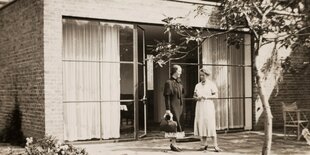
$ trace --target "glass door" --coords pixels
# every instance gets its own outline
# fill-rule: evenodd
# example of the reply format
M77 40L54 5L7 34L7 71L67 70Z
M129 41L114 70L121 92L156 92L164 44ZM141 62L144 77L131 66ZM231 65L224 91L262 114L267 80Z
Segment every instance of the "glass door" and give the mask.
M138 125L139 123L137 130L139 130L137 139L138 138L141 138L146 136L147 132L147 116L148 112L147 107L148 106L146 90L147 85L146 82L146 63L145 44L145 31L141 26L137 25L136 28L138 36L137 40L138 60L138 69L137 67L138 75L138 107L139 111L138 114L139 120Z

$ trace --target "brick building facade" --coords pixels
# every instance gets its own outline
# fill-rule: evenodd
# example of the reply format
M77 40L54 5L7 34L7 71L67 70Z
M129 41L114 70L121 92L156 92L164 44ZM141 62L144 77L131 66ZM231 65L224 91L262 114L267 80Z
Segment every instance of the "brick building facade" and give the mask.
M70 18L113 21L138 24L140 23L158 25L162 24L163 14L167 16L180 16L196 7L191 4L171 1L153 0L142 3L138 0L125 1L119 0L102 1L76 0L17 0L0 9L0 105L0 129L4 127L7 116L13 109L16 103L20 104L20 109L22 113L22 130L26 136L41 137L45 134L53 135L63 140L64 134L63 103L62 76L63 78L62 48L63 18ZM282 116L281 109L281 101L289 102L297 100L307 104L301 104L302 107L310 107L310 91L309 68L307 67L302 74L294 75L286 74L283 81L280 85L279 95L270 99L272 110L274 117L274 127L281 127ZM217 12L211 4L209 15L203 19L198 18L188 22L196 26L206 26L216 29L219 24L216 16ZM257 95L253 88L252 111L252 123L254 129L259 129L262 125L257 118L257 112L259 107L254 106ZM307 55L307 49L296 52L292 57L295 63L309 61L309 55ZM200 22L207 18L209 23Z

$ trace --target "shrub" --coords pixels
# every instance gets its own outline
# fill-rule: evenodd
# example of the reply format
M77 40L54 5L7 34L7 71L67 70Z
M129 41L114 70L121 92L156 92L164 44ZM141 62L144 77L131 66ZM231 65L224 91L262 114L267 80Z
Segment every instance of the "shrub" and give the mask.
M26 148L26 154L29 155L88 155L88 153L84 150L86 149L77 148L72 145L68 144L64 144L58 141L58 140L51 136L45 136L45 137L41 139L35 140L31 137L25 139L27 140L25 150Z

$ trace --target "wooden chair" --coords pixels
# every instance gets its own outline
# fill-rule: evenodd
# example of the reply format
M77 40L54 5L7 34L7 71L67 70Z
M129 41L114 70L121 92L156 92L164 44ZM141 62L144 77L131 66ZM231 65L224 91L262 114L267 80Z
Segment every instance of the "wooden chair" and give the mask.
M284 137L286 140L287 132L287 128L294 129L296 130L292 130L297 132L297 139L300 140L301 136L301 130L307 127L309 122L303 110L302 109L298 109L296 102L294 102L290 104L285 104L283 101L282 103L283 116L284 124Z

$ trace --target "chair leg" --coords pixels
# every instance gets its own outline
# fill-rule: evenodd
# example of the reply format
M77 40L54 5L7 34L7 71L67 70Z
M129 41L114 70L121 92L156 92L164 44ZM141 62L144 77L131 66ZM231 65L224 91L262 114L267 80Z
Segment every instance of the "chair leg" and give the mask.
M300 140L300 138L304 135L299 135L298 140Z
M288 138L286 136L286 126L284 124L284 139Z
M297 131L297 140L300 140L300 124L298 124Z

